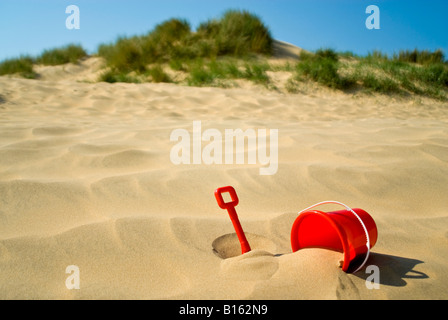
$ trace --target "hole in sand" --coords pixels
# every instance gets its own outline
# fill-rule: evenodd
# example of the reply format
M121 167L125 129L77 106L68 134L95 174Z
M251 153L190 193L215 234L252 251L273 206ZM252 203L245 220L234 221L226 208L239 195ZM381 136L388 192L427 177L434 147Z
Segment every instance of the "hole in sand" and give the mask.
M238 239L236 233L231 233L222 236L215 239L212 244L213 252L218 256L223 259L225 259L241 255L241 246ZM258 249L266 251L271 253L275 253L276 249L275 243L271 240L265 237L255 234L245 233L247 239L250 245L252 250Z

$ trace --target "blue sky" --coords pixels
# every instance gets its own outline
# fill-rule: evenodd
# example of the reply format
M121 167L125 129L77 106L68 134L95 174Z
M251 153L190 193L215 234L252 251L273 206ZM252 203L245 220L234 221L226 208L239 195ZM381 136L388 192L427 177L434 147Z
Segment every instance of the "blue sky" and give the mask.
M416 48L434 50L440 48L448 55L448 0L407 1L401 0L375 1L371 0L186 0L69 0L0 0L0 60L25 54L37 55L45 49L72 43L80 43L91 53L95 52L99 44L114 41L119 35L137 35L145 33L164 20L174 17L186 18L194 28L202 21L220 16L227 9L246 9L258 15L270 28L274 37L309 50L315 50L322 47L328 47L341 51L352 51L358 54L365 54L373 50L380 50L391 54L401 49L412 49ZM364 26L368 16L365 12L367 5L377 5L380 10L380 30L369 30ZM80 11L80 30L70 30L66 28L65 21L68 16L65 12L66 7L72 4L77 5Z

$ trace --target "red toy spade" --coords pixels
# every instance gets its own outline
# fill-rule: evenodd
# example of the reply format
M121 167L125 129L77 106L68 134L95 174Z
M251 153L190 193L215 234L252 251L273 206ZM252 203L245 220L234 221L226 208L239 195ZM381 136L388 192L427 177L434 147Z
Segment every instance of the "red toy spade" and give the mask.
M249 252L251 249L238 218L235 208L239 202L235 189L231 186L225 186L227 187L222 187L215 190L215 197L218 203L219 207L223 209L227 209L229 215L232 222L240 243L241 245L242 254ZM232 201L225 203L221 193L226 193L227 191L230 195Z

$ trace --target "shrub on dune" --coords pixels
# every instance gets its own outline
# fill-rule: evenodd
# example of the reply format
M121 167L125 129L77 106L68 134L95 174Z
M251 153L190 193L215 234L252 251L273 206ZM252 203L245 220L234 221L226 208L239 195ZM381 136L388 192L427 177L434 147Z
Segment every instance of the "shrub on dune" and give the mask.
M58 65L68 63L76 63L82 58L87 56L86 51L79 45L70 44L64 47L46 50L38 57L37 56L36 62L46 65Z
M98 54L105 58L107 65L111 68L120 72L127 72L136 71L141 72L145 71L146 67L146 62L144 59L143 52L140 44L140 40L136 37L132 38L119 38L114 45L102 45L99 47Z
M215 40L219 55L228 55L241 56L253 53L271 55L273 51L273 39L269 30L264 24L259 17L247 11L230 10L225 12L221 19L217 20L210 20L200 25L197 31L207 37Z
M37 76L33 69L33 64L34 60L28 56L20 56L22 57L9 59L5 60L0 63L0 75L13 74L18 74L25 78L32 79L36 78Z
M339 73L338 55L333 49L319 49L314 55L304 52L301 55L301 62L298 63L297 68L297 76L299 79L303 76L310 78L315 81L328 87L336 89L346 89L354 84L353 80L347 77L342 77Z

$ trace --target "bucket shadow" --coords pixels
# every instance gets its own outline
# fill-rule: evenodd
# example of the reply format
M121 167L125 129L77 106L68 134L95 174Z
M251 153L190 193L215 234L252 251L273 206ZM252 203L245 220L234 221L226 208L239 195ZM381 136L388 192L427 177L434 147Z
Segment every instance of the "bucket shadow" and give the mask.
M372 252L365 266L374 265L378 266L380 273L379 283L383 285L401 287L407 285L406 279L427 279L430 277L421 271L414 270L415 266L424 262L420 260L390 255L375 253ZM364 271L357 272L355 275L365 280L371 275Z

